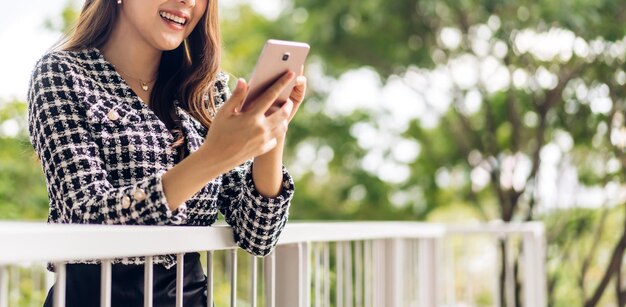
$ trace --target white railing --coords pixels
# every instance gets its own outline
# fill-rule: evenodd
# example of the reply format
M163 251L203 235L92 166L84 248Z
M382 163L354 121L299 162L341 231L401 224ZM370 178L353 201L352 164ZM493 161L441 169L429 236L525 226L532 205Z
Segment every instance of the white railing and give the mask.
M258 257L247 256L249 281L237 281L237 249L231 228L225 226L205 227L110 226L90 225L51 225L36 223L0 222L0 307L9 307L10 293L14 293L16 274L12 268L25 263L52 262L57 266L54 306L64 306L65 260L102 259L101 306L111 306L111 259L123 257L147 256L145 275L145 306L152 306L152 255L176 254L179 263L183 263L183 254L190 252L206 251L207 305L212 307L214 300L215 269L214 253L226 250L230 289L230 305L234 307L243 295L237 292L237 285L243 282L249 283L249 290L245 299L250 306L284 306L293 307L316 306L358 307L399 306L452 306L473 304L478 288L489 291L491 305L500 306L503 292L506 306L512 306L515 296L514 259L520 259L518 268L522 289L521 300L525 306L546 306L545 236L543 224L537 223L482 225L457 227L440 224L405 222L288 223L274 252L262 259L262 269L259 275ZM182 265L177 265L177 306L182 306ZM504 292L500 290L500 271L504 271ZM486 275L489 280L487 289L480 282ZM500 251L507 250L503 262ZM259 298L259 285L264 287Z

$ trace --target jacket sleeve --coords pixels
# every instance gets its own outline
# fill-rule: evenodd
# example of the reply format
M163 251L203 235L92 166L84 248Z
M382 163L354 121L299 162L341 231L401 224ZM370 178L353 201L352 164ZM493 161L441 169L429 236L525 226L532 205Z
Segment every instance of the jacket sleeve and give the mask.
M150 175L132 185L115 187L107 180L106 168L100 156L98 146L91 137L87 120L86 111L74 89L74 82L70 74L64 73L70 71L68 63L59 56L48 54L41 58L35 66L30 82L28 93L28 116L30 140L40 160L47 182L50 205L50 220L63 223L113 224L133 224L156 225L181 224L186 218L186 209L183 205L173 213L169 208L163 190L161 177L164 171Z
M280 194L274 198L268 198L261 195L256 189L252 176L252 160L240 166L223 175L221 179L221 185L218 197L218 206L226 221L233 229L235 242L243 249L256 256L265 256L272 251L288 219L288 212L295 188L293 180L284 166L282 170L282 185ZM230 92L227 85L227 77L224 73L218 77L215 94L218 107L230 97Z
M270 253L276 244L288 218L288 212L294 192L294 181L283 166L283 180L280 194L274 198L268 198L261 195L256 189L252 177L252 162L250 161L222 176L222 183L218 199L218 205L222 214L224 214L226 222L233 228L235 242L243 249L254 255L265 256Z

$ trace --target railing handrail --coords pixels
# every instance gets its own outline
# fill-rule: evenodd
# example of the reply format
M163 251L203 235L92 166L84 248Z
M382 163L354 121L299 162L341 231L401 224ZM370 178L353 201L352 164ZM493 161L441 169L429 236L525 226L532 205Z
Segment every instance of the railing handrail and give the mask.
M351 306L353 289L357 298L377 306L400 306L403 300L417 300L418 306L439 306L443 301L443 287L450 284L454 286L454 279L446 281L444 263L454 249L446 249L453 241L447 241L449 237L483 235L491 238L493 249L520 243L523 274L523 300L530 306L546 306L545 231L542 222L508 223L497 222L486 224L450 225L435 223L407 222L290 222L283 231L275 251L264 259L264 273L266 306L310 306L312 289L319 304L322 298L330 300L330 246L334 245L337 300ZM47 224L40 222L0 222L0 307L8 306L8 268L26 262L54 262L57 266L55 297L55 306L63 306L65 301L66 261L98 259L102 261L101 306L110 307L111 287L111 258L147 256L144 285L153 285L152 255L176 254L178 263L184 262L184 253L206 251L207 257L207 305L213 305L213 251L231 249L230 260L231 306L235 306L237 298L237 254L232 229L224 224L213 226L124 226L69 224ZM509 256L505 256L505 299L512 305L515 284L512 280L513 272ZM182 306L183 269L181 264L176 271L176 306ZM147 295L145 306L151 306L152 296ZM494 301L500 301L500 292L494 291ZM254 272L251 276L253 286L258 278ZM454 296L445 298L448 303L455 302ZM250 256L253 264L258 258ZM151 287L147 286L145 292L150 293ZM520 240L503 240L512 237ZM321 292L322 281L325 291Z
M37 222L0 222L0 265L24 262L102 259L151 255L173 254L197 251L220 250L237 248L231 228L223 225L209 227L199 226L174 227L170 226L141 226L58 224L48 224ZM283 231L278 245L306 242L324 242L381 239L392 238L439 238L447 234L472 233L495 234L516 233L543 234L543 224L535 222L519 223L486 224L463 226L455 226L433 223L386 221L388 222L290 222Z

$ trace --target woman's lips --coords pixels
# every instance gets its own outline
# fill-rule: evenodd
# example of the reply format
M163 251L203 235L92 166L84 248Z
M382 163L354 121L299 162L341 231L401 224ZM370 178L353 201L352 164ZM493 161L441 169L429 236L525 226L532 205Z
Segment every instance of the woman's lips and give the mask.
M181 12L169 11L161 10L160 12L159 10L159 15L164 22L171 28L175 30L180 30L184 29L185 25L187 24L188 20L189 19L187 15Z
M185 26L172 21L165 18L161 17L162 21L170 28L174 30L183 30Z

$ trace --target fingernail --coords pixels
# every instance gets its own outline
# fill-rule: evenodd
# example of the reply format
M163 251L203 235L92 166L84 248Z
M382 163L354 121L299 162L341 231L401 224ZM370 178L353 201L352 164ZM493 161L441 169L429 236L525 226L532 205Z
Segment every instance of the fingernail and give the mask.
M244 89L245 85L245 80L241 78L240 77L237 81L237 89L242 90Z

